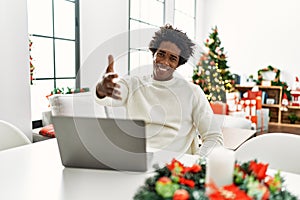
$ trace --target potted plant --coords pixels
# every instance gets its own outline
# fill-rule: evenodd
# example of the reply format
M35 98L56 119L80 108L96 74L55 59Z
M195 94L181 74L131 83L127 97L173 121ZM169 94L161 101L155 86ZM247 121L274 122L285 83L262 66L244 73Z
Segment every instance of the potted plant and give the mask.
M298 120L298 116L294 113L291 113L288 115L288 119L289 119L291 124L296 124L294 123Z

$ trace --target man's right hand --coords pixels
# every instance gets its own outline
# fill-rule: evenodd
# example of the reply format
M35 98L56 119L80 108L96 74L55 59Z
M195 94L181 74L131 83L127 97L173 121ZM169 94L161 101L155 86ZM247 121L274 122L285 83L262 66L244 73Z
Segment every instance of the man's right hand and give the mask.
M120 86L120 85L115 82L116 78L118 78L118 74L116 73L114 73L114 69L113 67L114 63L114 59L112 55L109 55L108 58L109 65L108 66L105 74L103 77L102 81L99 82L96 87L96 93L99 98L103 98L107 96L118 100L121 100L121 94L119 90Z

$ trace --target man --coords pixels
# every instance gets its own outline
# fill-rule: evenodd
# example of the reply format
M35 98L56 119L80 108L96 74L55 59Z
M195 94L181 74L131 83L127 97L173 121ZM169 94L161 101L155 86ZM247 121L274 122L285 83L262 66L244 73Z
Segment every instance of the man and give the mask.
M113 67L114 61L111 55L108 57L109 65L103 78L96 86L96 101L102 105L125 106L127 109L127 116L131 119L142 119L146 122L147 143L147 147L158 149L164 149L177 152L196 154L203 156L207 156L214 146L223 144L223 139L220 126L213 120L213 112L203 92L200 87L177 77L173 75L174 71L181 65L185 63L193 53L193 42L182 31L175 29L170 25L166 25L158 30L149 44L149 48L152 52L153 58L153 71L152 75L139 77L137 76L122 78L117 82L115 81L118 76L114 71ZM199 149L197 133L199 134L203 142Z

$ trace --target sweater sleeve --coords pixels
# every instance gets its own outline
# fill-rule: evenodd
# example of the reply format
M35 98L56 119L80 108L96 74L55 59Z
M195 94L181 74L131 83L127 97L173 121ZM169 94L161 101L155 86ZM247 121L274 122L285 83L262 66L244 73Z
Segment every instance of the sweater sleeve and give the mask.
M215 119L213 112L205 95L201 88L197 85L194 90L193 107L193 120L196 127L200 136L202 141L202 145L201 146L197 152L201 157L207 157L207 156L212 150L215 146L218 146L223 145L223 136L221 128L222 126L221 122Z

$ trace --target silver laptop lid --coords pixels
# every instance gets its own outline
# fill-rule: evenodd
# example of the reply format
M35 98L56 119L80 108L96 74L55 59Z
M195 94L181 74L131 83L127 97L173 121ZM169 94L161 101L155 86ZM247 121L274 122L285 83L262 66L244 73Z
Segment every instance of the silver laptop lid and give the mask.
M147 162L145 125L144 121L140 120L111 119L107 118L78 117L60 116L53 116L53 123L58 143L62 164L67 167L91 168L102 169L110 169L126 171L147 171Z

